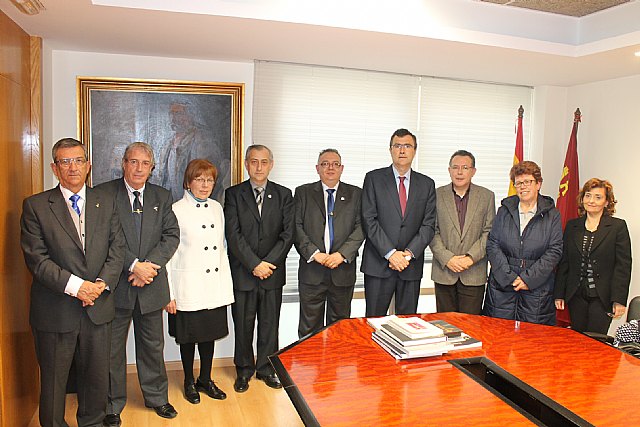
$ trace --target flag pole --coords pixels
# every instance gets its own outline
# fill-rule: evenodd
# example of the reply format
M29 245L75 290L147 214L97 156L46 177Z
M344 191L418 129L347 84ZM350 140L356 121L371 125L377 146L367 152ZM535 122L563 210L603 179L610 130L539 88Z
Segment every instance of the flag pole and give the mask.
M523 161L523 132L522 125L524 113L524 109L521 104L518 110L518 115L516 131L516 141L513 162L513 166ZM508 193L508 197L516 194L516 190L511 181L510 181Z

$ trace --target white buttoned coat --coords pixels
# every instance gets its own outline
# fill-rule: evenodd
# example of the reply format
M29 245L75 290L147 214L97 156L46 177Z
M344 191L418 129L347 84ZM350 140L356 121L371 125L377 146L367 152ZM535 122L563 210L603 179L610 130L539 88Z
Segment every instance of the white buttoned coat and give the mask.
M192 195L185 191L183 198L173 204L172 208L178 220L180 231L180 242L177 250L167 265L171 299L176 301L177 311L195 311L220 307L234 303L233 286L224 233L225 227L222 206L216 201L211 199L201 202L194 199Z

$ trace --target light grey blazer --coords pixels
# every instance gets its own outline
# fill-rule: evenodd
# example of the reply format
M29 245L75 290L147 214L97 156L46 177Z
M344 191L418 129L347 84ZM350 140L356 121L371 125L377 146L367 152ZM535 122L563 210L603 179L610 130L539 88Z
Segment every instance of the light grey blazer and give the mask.
M486 244L495 214L495 197L493 192L485 188L471 183L470 190L464 226L464 231L460 229L451 183L436 189L437 202L436 207L437 215L435 236L429 245L434 257L431 277L433 281L440 284L453 285L460 279L463 284L469 286L481 286L485 284L487 279L487 267ZM453 272L446 267L447 262L455 255L470 255L474 261L473 266L459 274Z

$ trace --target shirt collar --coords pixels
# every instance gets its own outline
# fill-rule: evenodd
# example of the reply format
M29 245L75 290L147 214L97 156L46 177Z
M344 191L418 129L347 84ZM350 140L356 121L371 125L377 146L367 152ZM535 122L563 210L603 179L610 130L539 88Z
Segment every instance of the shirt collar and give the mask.
M521 205L522 204L518 203L518 210L520 215L529 214L535 215L537 212L537 203L529 210L528 211L524 211L521 209Z
M127 191L131 194L133 194L134 191L137 191L141 194L139 195L143 195L146 186L146 182L140 189L136 190L134 189L127 183L126 179L123 178L123 180L127 189Z
M393 164L392 167L392 168L394 176L396 181L398 181L398 178L401 176ZM404 176L405 178L405 182L410 181L410 177L412 169L410 168L406 173Z
M468 196L471 188L471 186L470 184L465 193L462 197L458 196L453 185L453 183L451 183L451 188L454 195L462 199Z
M86 184L82 186L82 188L76 193L74 193L70 190L66 188L61 185L59 187L62 193L63 197L67 200L74 194L78 194L82 200L86 200Z
M255 193L255 189L258 188L258 185L253 182L254 181L249 180L251 186L254 193ZM268 184L269 181L267 180L264 185L260 186L264 189L262 190L266 190L266 188Z
M327 192L325 191L332 188L336 191L336 193L340 183L338 181L334 187L330 187L325 184L325 183L321 181L321 185L322 185L323 192Z

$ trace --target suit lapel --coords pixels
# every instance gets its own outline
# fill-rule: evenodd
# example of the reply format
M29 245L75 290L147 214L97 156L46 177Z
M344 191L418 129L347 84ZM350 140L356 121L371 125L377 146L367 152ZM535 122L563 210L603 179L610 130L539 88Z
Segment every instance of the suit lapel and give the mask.
M461 235L462 233L460 229L459 220L458 221L457 210L455 204L453 192L451 189L453 187L449 186L445 189L445 194L442 199L443 205L444 203L446 213L450 217L450 221L453 225L456 231Z
M91 188L87 187L86 190L86 201L84 209L85 211L85 251L89 252L92 247L92 240L95 234L99 216L100 200Z
M388 194L387 200L390 200L393 205L397 211L399 216L402 218L402 213L399 199L398 188L396 184L395 177L393 171L392 166L389 166L385 172L386 177L383 180L382 184L385 190ZM407 202L407 214L409 209L409 201L411 197L411 192L410 190L409 198Z
M478 210L479 198L480 195L478 191L470 191L474 184L470 184L468 191L468 195L469 199L467 203L467 208L465 216L464 225L465 225L463 230L461 230L461 236L463 239L467 231L471 225L476 214ZM459 220L457 223L459 224Z
M571 231L573 235L572 244L575 244L577 249L579 253L582 253L583 239L584 233L581 231L585 230L585 216L578 221L572 222L571 226L572 230Z
M258 210L257 204L254 196L251 184L249 180L244 182L244 183L241 189L241 196L249 208L249 210L254 216L259 223L260 220L260 214ZM263 201L263 210L264 210L266 202L266 188Z
M76 244L81 251L83 251L83 246L74 223L72 219L66 202L63 197L59 185L52 192L49 198L50 208L54 216L60 224L61 226Z
M323 217L326 221L326 213L324 197L322 184L320 181L312 186L311 198L313 199L321 213ZM337 203L334 206L334 213L337 208Z
M598 228L594 236L594 239L592 247L592 252L596 250L596 249L605 239L612 229L612 223L610 217L603 215L600 220Z
M146 184L143 199L143 209L140 239L140 254L146 254L146 246L147 240L142 238L142 236L148 236L152 235L154 231L153 228L156 223L156 218L159 213L159 203L156 192L148 185Z
M119 184L116 196L117 209L119 213L121 225L130 249L137 254L137 250L140 246L140 237L137 232L132 212L132 206L129 197L123 178ZM143 213L144 211L144 205L143 207Z

